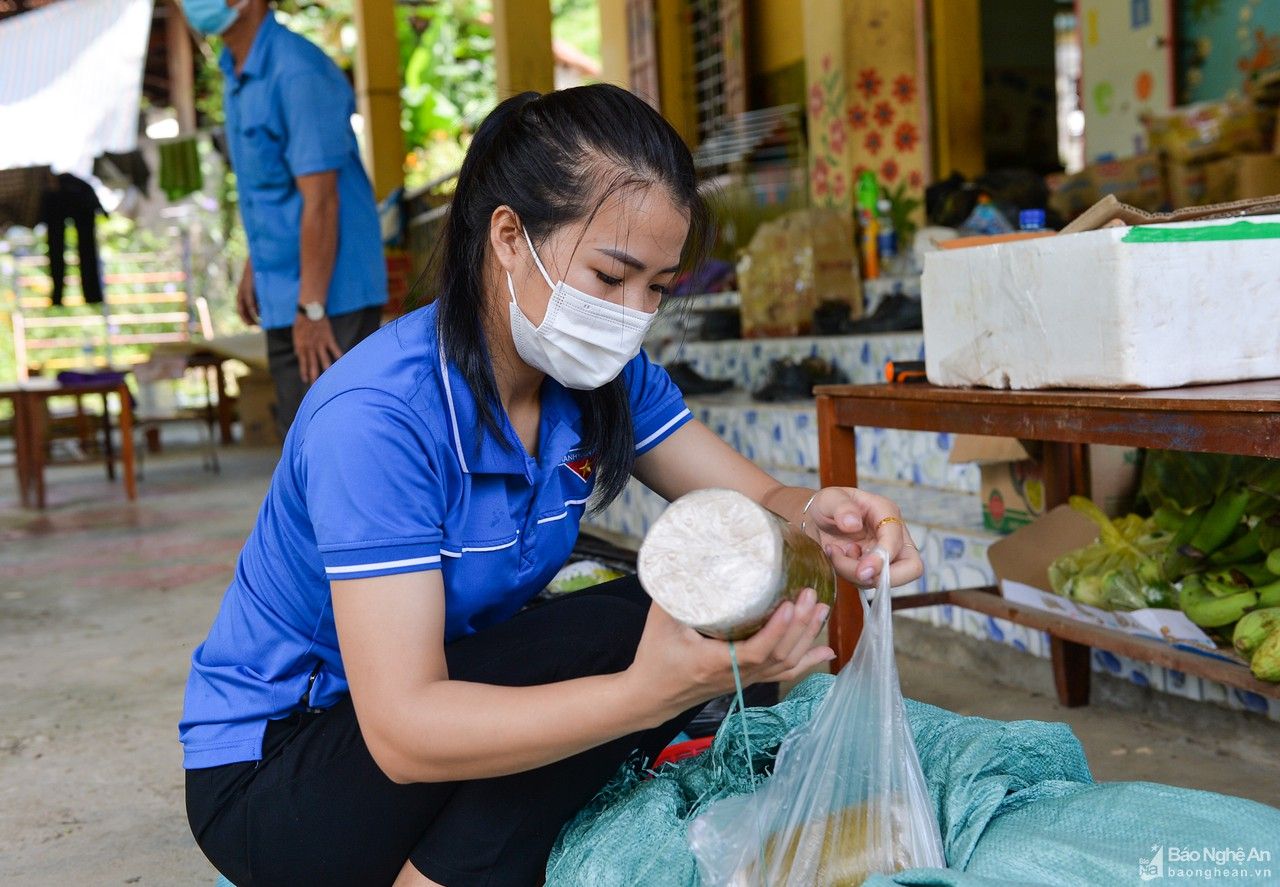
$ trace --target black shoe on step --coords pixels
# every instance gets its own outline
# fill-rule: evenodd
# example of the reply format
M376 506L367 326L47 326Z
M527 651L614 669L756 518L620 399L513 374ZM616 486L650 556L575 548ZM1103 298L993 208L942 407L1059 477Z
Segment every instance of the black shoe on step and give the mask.
M808 357L798 361L791 358L784 358L773 361L770 375L763 386L752 395L756 401L771 402L811 398L814 385L839 384L848 381L843 373L828 361L818 357Z
M719 393L733 386L732 380L726 379L709 379L697 373L689 363L681 361L665 365L668 374L684 396L692 396Z
M922 314L921 303L919 299L895 293L885 297L871 316L849 323L848 333L855 334L914 331L922 330Z

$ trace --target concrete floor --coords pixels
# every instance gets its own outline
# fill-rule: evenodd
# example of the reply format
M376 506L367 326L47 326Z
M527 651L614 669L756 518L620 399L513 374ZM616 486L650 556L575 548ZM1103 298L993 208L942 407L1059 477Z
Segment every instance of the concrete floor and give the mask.
M62 467L49 471L51 507L43 514L18 509L11 469L0 470L0 848L0 884L47 885L90 880L101 884L211 884L216 874L199 853L185 825L177 725L190 650L203 638L254 517L274 462L272 453L225 449L221 477L203 473L197 452L174 452L150 461L140 500L133 505L92 466ZM1168 701L1102 682L1093 707L1061 710L1048 691L1048 663L899 619L902 679L907 695L972 715L1069 721L1084 742L1097 779L1145 779L1221 791L1280 804L1280 758L1274 754L1280 725L1202 705L1171 706Z

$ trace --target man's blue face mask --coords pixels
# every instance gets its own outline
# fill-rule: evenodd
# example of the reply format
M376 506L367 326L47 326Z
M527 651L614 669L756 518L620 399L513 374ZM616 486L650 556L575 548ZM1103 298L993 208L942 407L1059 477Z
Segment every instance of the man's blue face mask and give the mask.
M249 0L242 0L234 6L228 6L224 0L183 0L183 10L190 26L196 31L205 36L220 35L235 22L241 11L247 4Z

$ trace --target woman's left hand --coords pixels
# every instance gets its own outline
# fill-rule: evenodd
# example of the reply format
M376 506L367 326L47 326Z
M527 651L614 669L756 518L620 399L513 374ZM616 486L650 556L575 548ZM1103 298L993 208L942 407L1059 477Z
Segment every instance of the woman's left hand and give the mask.
M891 500L856 488L842 487L825 487L815 495L804 517L806 532L823 546L838 575L863 587L874 585L881 567L881 559L871 553L878 547L884 549L890 556L892 586L901 586L922 576L923 566L919 552L908 532L900 510Z

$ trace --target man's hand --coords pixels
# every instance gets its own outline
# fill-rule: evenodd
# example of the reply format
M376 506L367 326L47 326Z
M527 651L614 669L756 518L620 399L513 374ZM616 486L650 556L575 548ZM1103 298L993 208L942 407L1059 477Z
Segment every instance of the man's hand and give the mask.
M253 280L253 272L251 262L247 260L237 289L236 304L238 315L246 325L253 326L259 324L259 311L257 298Z
M294 348L299 362L299 368L302 381L308 386L314 383L321 373L342 355L342 351L334 337L331 324L327 317L316 321L311 320L300 314L295 320L292 332Z

